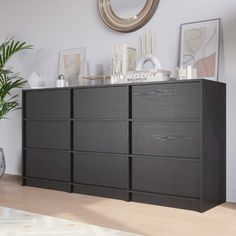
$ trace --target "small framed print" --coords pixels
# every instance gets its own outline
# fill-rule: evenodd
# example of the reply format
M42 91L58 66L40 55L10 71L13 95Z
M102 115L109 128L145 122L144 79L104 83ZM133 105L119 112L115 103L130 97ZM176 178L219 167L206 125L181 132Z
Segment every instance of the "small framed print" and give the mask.
M60 59L59 74L65 75L64 76L66 81L67 80L68 81L70 85L77 85L79 81L79 77L81 73L81 66L82 62L86 60L85 49L86 48L80 47L82 48L68 49L62 50L60 53Z
M197 69L197 78L204 78L212 80L218 81L219 67L219 56L220 34L220 19L213 19L209 20L189 23L183 24L181 26L181 34L180 59L179 57L181 67L184 68L191 66Z

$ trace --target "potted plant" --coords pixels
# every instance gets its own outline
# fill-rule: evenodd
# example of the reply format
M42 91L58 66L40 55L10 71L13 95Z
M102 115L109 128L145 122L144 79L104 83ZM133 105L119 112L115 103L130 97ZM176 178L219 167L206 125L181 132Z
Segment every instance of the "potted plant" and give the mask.
M13 55L23 50L32 49L32 45L29 45L25 42L17 41L11 38L12 39L6 39L0 46L0 123L2 119L6 119L9 112L15 110L20 109L20 105L18 99L19 94L12 94L14 89L21 88L25 85L26 81L21 77L20 77L18 73L13 72L11 67L7 67L7 62L11 59ZM0 146L0 177L4 175L6 165L3 150Z

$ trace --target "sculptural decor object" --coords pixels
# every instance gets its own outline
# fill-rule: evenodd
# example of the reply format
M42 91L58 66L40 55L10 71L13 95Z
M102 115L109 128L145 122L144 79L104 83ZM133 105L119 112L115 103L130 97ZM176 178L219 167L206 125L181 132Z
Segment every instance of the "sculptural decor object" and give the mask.
M154 14L158 6L160 0L98 0L98 6L101 17L105 24L110 28L115 31L126 33L131 32L137 30L146 24L151 18Z
M35 89L39 88L43 88L45 85L45 77L44 75L40 75L34 71L32 71L28 78L28 82L31 88Z

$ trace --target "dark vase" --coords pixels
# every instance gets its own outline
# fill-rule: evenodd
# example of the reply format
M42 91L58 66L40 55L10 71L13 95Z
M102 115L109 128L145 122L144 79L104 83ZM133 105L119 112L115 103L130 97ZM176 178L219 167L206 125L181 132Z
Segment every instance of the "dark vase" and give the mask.
M4 175L6 167L6 165L4 153L2 148L0 148L0 177L2 177Z

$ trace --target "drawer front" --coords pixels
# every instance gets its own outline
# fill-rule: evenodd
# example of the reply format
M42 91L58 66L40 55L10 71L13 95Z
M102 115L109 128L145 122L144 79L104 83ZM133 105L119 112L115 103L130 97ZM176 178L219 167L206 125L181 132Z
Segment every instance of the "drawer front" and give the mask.
M73 172L74 182L76 183L94 185L102 186L119 188L123 188L123 189L127 187L128 162L127 157L120 155L114 155L92 154L74 154L74 168Z
M74 89L74 118L88 119L97 118L108 118L115 119L128 118L128 91L127 87L109 87L105 88Z
M177 118L182 119L180 118L200 119L200 85L199 81L194 83L165 84L159 85L151 85L133 86L132 101L132 105L133 111L132 115L134 119L148 119Z
M69 122L59 121L28 121L26 122L25 123L25 146L28 147L42 148L57 149L63 149L68 150L69 148L69 138L70 126Z
M133 130L132 150L133 154L155 155L162 156L187 157L190 158L200 158L200 122L134 122L132 130Z
M52 90L50 91L26 91L25 94L25 103L24 101L25 107L25 117L23 118L32 119L49 118L60 119L69 119L70 115L70 94L69 90Z
M197 198L201 197L200 196L200 161L198 160L179 159L173 158L154 158L142 157L140 158L133 158L132 163L132 189L138 191L150 192L164 194Z
M83 151L103 152L118 153L127 153L128 149L128 126L127 122L82 122L74 122L74 150Z
M40 178L61 181L69 181L69 168L70 158L69 153L63 152L52 151L32 150L28 150L26 151L25 152L25 174L27 177Z

